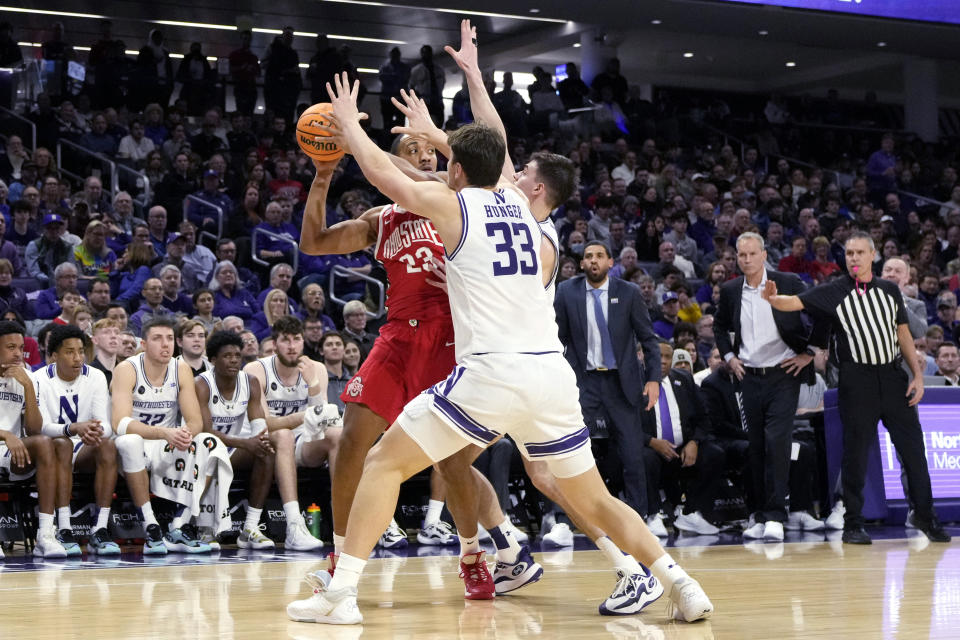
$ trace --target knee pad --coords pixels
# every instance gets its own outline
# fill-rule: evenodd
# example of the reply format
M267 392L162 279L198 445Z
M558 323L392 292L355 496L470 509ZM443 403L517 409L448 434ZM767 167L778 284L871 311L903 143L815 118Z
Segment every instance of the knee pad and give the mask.
M115 439L115 444L121 460L121 467L124 473L133 473L145 470L144 453L144 440L140 435L134 434L125 434Z

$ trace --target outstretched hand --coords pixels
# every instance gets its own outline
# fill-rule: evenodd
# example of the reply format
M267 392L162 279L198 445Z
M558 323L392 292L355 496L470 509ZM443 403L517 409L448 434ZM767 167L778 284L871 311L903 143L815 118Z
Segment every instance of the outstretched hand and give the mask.
M359 90L359 81L355 81L351 84L347 72L343 72L334 76L334 86L327 82L326 86L333 109L330 115L333 123L339 127L343 124L354 122L361 119L357 104L357 98Z
M445 261L432 256L429 262L424 265L424 270L429 272L433 275L435 279L428 278L424 279L427 284L438 288L447 291L447 283L446 266Z
M761 294L762 298L768 302L774 297L778 295L778 292L776 282L770 279L768 279L764 288Z
M461 42L460 49L456 50L448 45L443 48L464 72L479 71L477 45L476 32L476 28L471 26L470 20L466 19L461 21Z
M406 126L396 126L391 129L392 134L401 134L416 137L423 137L429 139L431 133L441 132L434 123L425 101L412 90L408 91L401 89L402 102L395 97L391 98L392 104L404 115L408 122Z

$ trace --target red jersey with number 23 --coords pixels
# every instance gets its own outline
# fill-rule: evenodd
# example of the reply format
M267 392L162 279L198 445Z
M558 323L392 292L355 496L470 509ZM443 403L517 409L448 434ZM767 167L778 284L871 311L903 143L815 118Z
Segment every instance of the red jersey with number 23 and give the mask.
M395 204L385 206L380 216L378 237L375 249L375 256L385 267L389 283L387 293L388 321L399 320L434 320L451 318L447 291L427 283L427 279L436 280L436 275L427 267L434 258L442 262L445 258L444 247L439 235L430 220L403 209Z

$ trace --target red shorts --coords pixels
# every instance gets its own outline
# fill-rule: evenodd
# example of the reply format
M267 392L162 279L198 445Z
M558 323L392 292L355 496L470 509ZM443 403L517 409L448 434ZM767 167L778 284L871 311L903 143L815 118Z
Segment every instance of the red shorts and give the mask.
M344 403L362 403L392 425L408 402L425 390L446 378L456 366L453 325L449 317L441 320L421 321L391 321L382 327L371 351L355 376L350 380L340 398Z

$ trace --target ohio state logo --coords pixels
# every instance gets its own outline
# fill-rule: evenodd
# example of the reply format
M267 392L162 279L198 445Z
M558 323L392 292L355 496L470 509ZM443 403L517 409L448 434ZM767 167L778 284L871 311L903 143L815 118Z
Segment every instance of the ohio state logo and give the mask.
M361 377L355 376L349 383L346 389L346 393L351 397L357 397L362 394L363 388L363 383Z

